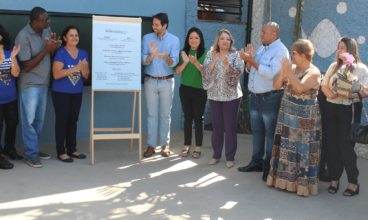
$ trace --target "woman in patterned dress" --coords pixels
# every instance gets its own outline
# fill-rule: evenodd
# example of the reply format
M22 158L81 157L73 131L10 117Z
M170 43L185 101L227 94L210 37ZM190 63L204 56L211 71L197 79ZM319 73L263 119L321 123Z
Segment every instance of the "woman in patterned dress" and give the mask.
M225 134L225 141L226 167L229 168L233 167L235 154L237 149L237 132L236 128L237 124L237 119L241 98L243 96L239 82L244 70L244 61L240 58L238 53L234 47L234 39L228 30L223 29L218 32L213 45L205 58L202 69L202 77L203 89L207 90L207 93L210 105L212 120L213 131L212 134L212 145L214 153L208 165L213 165L219 162L222 153L224 142L224 132Z
M285 88L285 90L278 117L271 162L270 163L271 168L267 181L267 185L293 192L297 192L299 196L318 195L318 169L320 157L321 135L321 118L319 106L317 100L317 94L321 81L321 75L319 69L312 64L312 58L314 53L314 49L312 44L309 40L299 39L291 46L292 54L292 65L286 58L282 60L282 70L280 76L274 81L273 86L276 89Z

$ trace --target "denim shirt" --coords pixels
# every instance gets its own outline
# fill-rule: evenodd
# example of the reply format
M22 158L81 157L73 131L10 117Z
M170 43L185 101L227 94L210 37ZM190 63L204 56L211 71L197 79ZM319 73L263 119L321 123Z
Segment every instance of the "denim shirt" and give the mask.
M257 49L255 58L253 59L260 64L258 70L257 70L252 66L249 72L246 68L246 70L249 74L248 88L251 92L256 93L263 93L268 92L274 90L273 86L273 82L277 77L280 73L281 67L281 62L283 58L290 58L288 51L284 44L279 39L267 46L261 46Z
M148 74L155 77L159 77L171 75L175 73L173 69L179 61L180 44L179 39L175 36L171 34L166 31L165 35L159 39L155 33L146 34L143 38L141 51L142 63L145 67L144 73ZM155 46L157 43L159 48L158 53L163 53L167 48L167 54L174 62L169 66L164 59L160 59L154 58L150 63L146 63L146 58L151 54L150 45L150 41L154 41Z

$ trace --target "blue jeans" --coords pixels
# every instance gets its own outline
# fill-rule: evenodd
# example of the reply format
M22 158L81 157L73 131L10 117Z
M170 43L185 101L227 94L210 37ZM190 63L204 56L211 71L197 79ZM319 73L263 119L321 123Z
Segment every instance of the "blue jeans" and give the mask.
M271 94L263 97L256 97L252 92L250 99L250 117L251 127L253 135L253 151L251 164L258 166L263 164L263 168L270 168L270 161L272 153L274 137L275 132L276 128L277 119L283 92ZM266 157L263 161L265 151L264 144L265 146L265 136L267 137L266 148Z
M25 159L32 157L37 157L39 152L38 143L41 131L43 126L46 109L47 99L47 94L48 88L31 87L23 90L19 90L20 104L20 112L22 128L22 135L25 147Z
M169 79L162 80L158 80L147 77L146 76L144 84L148 113L147 126L148 124L148 146L153 146L151 147L156 148L157 142L157 138L159 119L160 117L160 146L169 146L170 136L171 112L174 94L174 90L175 82L174 77Z

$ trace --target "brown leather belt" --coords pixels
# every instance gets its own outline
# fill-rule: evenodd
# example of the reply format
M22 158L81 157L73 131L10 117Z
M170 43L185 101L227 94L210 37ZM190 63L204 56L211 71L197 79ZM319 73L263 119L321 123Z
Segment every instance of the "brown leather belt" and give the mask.
M158 80L170 79L170 78L174 77L174 74L169 75L167 76L159 77L155 77L148 74L146 74L147 77Z

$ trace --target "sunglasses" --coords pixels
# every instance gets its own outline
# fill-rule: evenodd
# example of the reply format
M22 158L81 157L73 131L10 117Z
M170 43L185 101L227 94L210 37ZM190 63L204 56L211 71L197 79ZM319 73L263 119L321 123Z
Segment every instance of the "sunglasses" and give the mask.
M41 20L36 20L39 21L46 22L50 21L50 17L45 18L47 19Z

